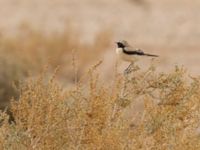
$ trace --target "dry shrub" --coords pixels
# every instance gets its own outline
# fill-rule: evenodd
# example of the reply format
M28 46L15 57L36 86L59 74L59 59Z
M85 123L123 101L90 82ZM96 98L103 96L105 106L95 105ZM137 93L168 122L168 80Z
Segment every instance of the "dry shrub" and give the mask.
M73 80L73 73L71 70L72 51L76 51L80 61L79 67L83 69L78 71L78 77L88 65L95 59L97 59L97 53L99 57L104 52L109 45L111 40L112 35L109 30L102 31L96 34L96 38L93 44L84 44L80 42L81 38L77 31L72 27L68 27L61 33L52 33L46 34L41 31L35 29L28 25L24 24L21 27L17 35L13 36L7 36L1 35L0 38L0 100L0 104L1 108L5 108L8 104L9 100L13 97L17 97L18 93L13 87L13 83L18 84L18 82L27 78L30 74L33 76L37 74L41 71L44 66L48 64L50 72L59 65L62 71L59 72L59 78L63 83L67 84ZM98 49L95 49L97 42L98 44Z
M13 97L16 99L18 96L18 91L15 87L19 85L20 80L24 79L25 75L26 77L28 73L25 69L24 71L23 65L16 63L11 59L4 55L5 56L0 56L0 92L0 108L1 110L5 109L8 105L10 99Z
M101 62L99 62L91 68L87 75L81 80L76 82L76 87L64 91L57 82L54 76L48 80L44 74L37 79L31 80L23 85L21 91L19 101L12 101L12 110L15 121L9 125L8 120L8 116L2 111L0 116L1 122L0 135L1 149L61 149L107 149L111 150L130 149L136 150L141 149L199 149L200 145L199 120L200 79L188 76L183 68L177 67L170 73L157 73L153 65L147 70L141 70L137 65L132 65L131 70L128 74L115 74L114 84L110 85L101 81L97 70ZM126 111L139 100L144 102L144 109L141 114L131 114L129 119L126 115ZM82 82L86 78L90 78L89 83Z
M188 77L184 69L176 66L174 71L168 74L164 73L155 73L153 65L145 72L139 73L138 77L137 72L133 71L132 74L128 75L125 79L126 86L125 95L126 99L130 100L131 96L133 101L138 98L143 99L144 103L144 110L140 120L138 120L133 124L135 129L129 132L134 142L134 149L200 149L199 140L199 112L199 78ZM138 66L134 66L133 69L138 70Z

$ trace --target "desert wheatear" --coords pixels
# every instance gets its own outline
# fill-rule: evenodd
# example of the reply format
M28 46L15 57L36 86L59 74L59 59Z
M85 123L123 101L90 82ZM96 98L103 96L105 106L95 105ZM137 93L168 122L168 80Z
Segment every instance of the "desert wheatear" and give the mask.
M135 49L128 44L128 42L123 40L123 41L116 42L117 46L116 51L117 54L119 59L122 59L120 60L131 62L132 65L135 61L137 61L139 57L158 57L158 55L155 55L146 53L139 49ZM125 70L128 71L131 65L129 65L129 67Z
M122 40L124 41L116 42L117 44L116 52L119 58L120 59L125 61L132 62L136 61L138 57L139 58L141 56L157 57L159 56L157 55L156 55L145 53L143 51L139 49L135 49L131 47L128 43L129 42Z

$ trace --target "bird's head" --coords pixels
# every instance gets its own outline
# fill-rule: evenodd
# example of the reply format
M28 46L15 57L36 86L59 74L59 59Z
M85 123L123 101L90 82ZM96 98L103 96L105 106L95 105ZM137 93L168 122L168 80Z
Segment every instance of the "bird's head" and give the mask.
M129 46L128 42L124 40L120 41L115 43L117 44L118 48L123 48Z

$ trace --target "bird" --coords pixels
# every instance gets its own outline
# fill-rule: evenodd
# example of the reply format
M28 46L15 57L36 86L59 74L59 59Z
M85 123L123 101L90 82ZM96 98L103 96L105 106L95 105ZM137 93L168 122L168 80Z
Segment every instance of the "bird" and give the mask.
M137 61L139 57L158 57L158 55L151 54L143 52L141 49L134 48L130 46L128 42L124 40L120 41L115 43L117 44L116 52L119 59L124 61L131 62L131 63L125 71L125 73L131 72L130 71L130 69L133 64Z
M124 61L133 62L137 60L138 60L139 57L145 57L143 56L152 57L158 57L158 55L150 54L144 52L140 49L134 49L134 48L130 46L128 42L124 40L121 41L117 42L116 41L117 46L116 51L118 58Z

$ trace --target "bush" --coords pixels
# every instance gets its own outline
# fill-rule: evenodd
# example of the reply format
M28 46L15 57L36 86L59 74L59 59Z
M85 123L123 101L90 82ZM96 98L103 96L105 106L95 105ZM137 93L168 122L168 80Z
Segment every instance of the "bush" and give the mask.
M9 125L8 120L8 116L3 112L1 112L1 119L2 125L0 129L0 140L2 149L91 149L182 149L200 149L199 132L199 118L200 82L199 78L188 77L184 69L177 67L170 73L157 73L154 66L150 66L148 70L143 71L137 66L133 65L129 74L123 74L115 73L114 77L113 84L101 82L97 69L100 64L100 62L90 69L87 75L76 82L75 88L64 90L60 87L59 83L56 83L55 76L47 80L43 74L38 79L30 80L22 86L19 101L12 101L11 111L12 111L15 121ZM130 108L134 108L139 101L143 101L144 106L143 110L138 110L135 114L130 111ZM86 77L91 80L85 82ZM127 118L127 109L129 114Z
M18 82L25 80L31 76L32 77L40 73L44 66L48 65L50 74L58 66L60 66L61 70L59 73L59 78L63 83L68 84L73 82L73 72L71 68L72 56L72 51L76 51L80 61L79 67L83 69L78 72L78 77L82 73L85 68L95 59L97 59L96 54L101 55L109 46L112 35L108 30L102 31L97 34L94 43L90 44L84 44L80 42L81 38L73 28L71 27L66 28L64 32L60 33L56 33L46 34L40 31L34 29L28 25L23 25L19 32L16 36L9 37L1 35L0 38L0 102L0 109L3 110L9 106L10 99L13 97L17 98L19 93L14 87L14 86L18 87ZM94 52L94 48L98 42L98 49Z

